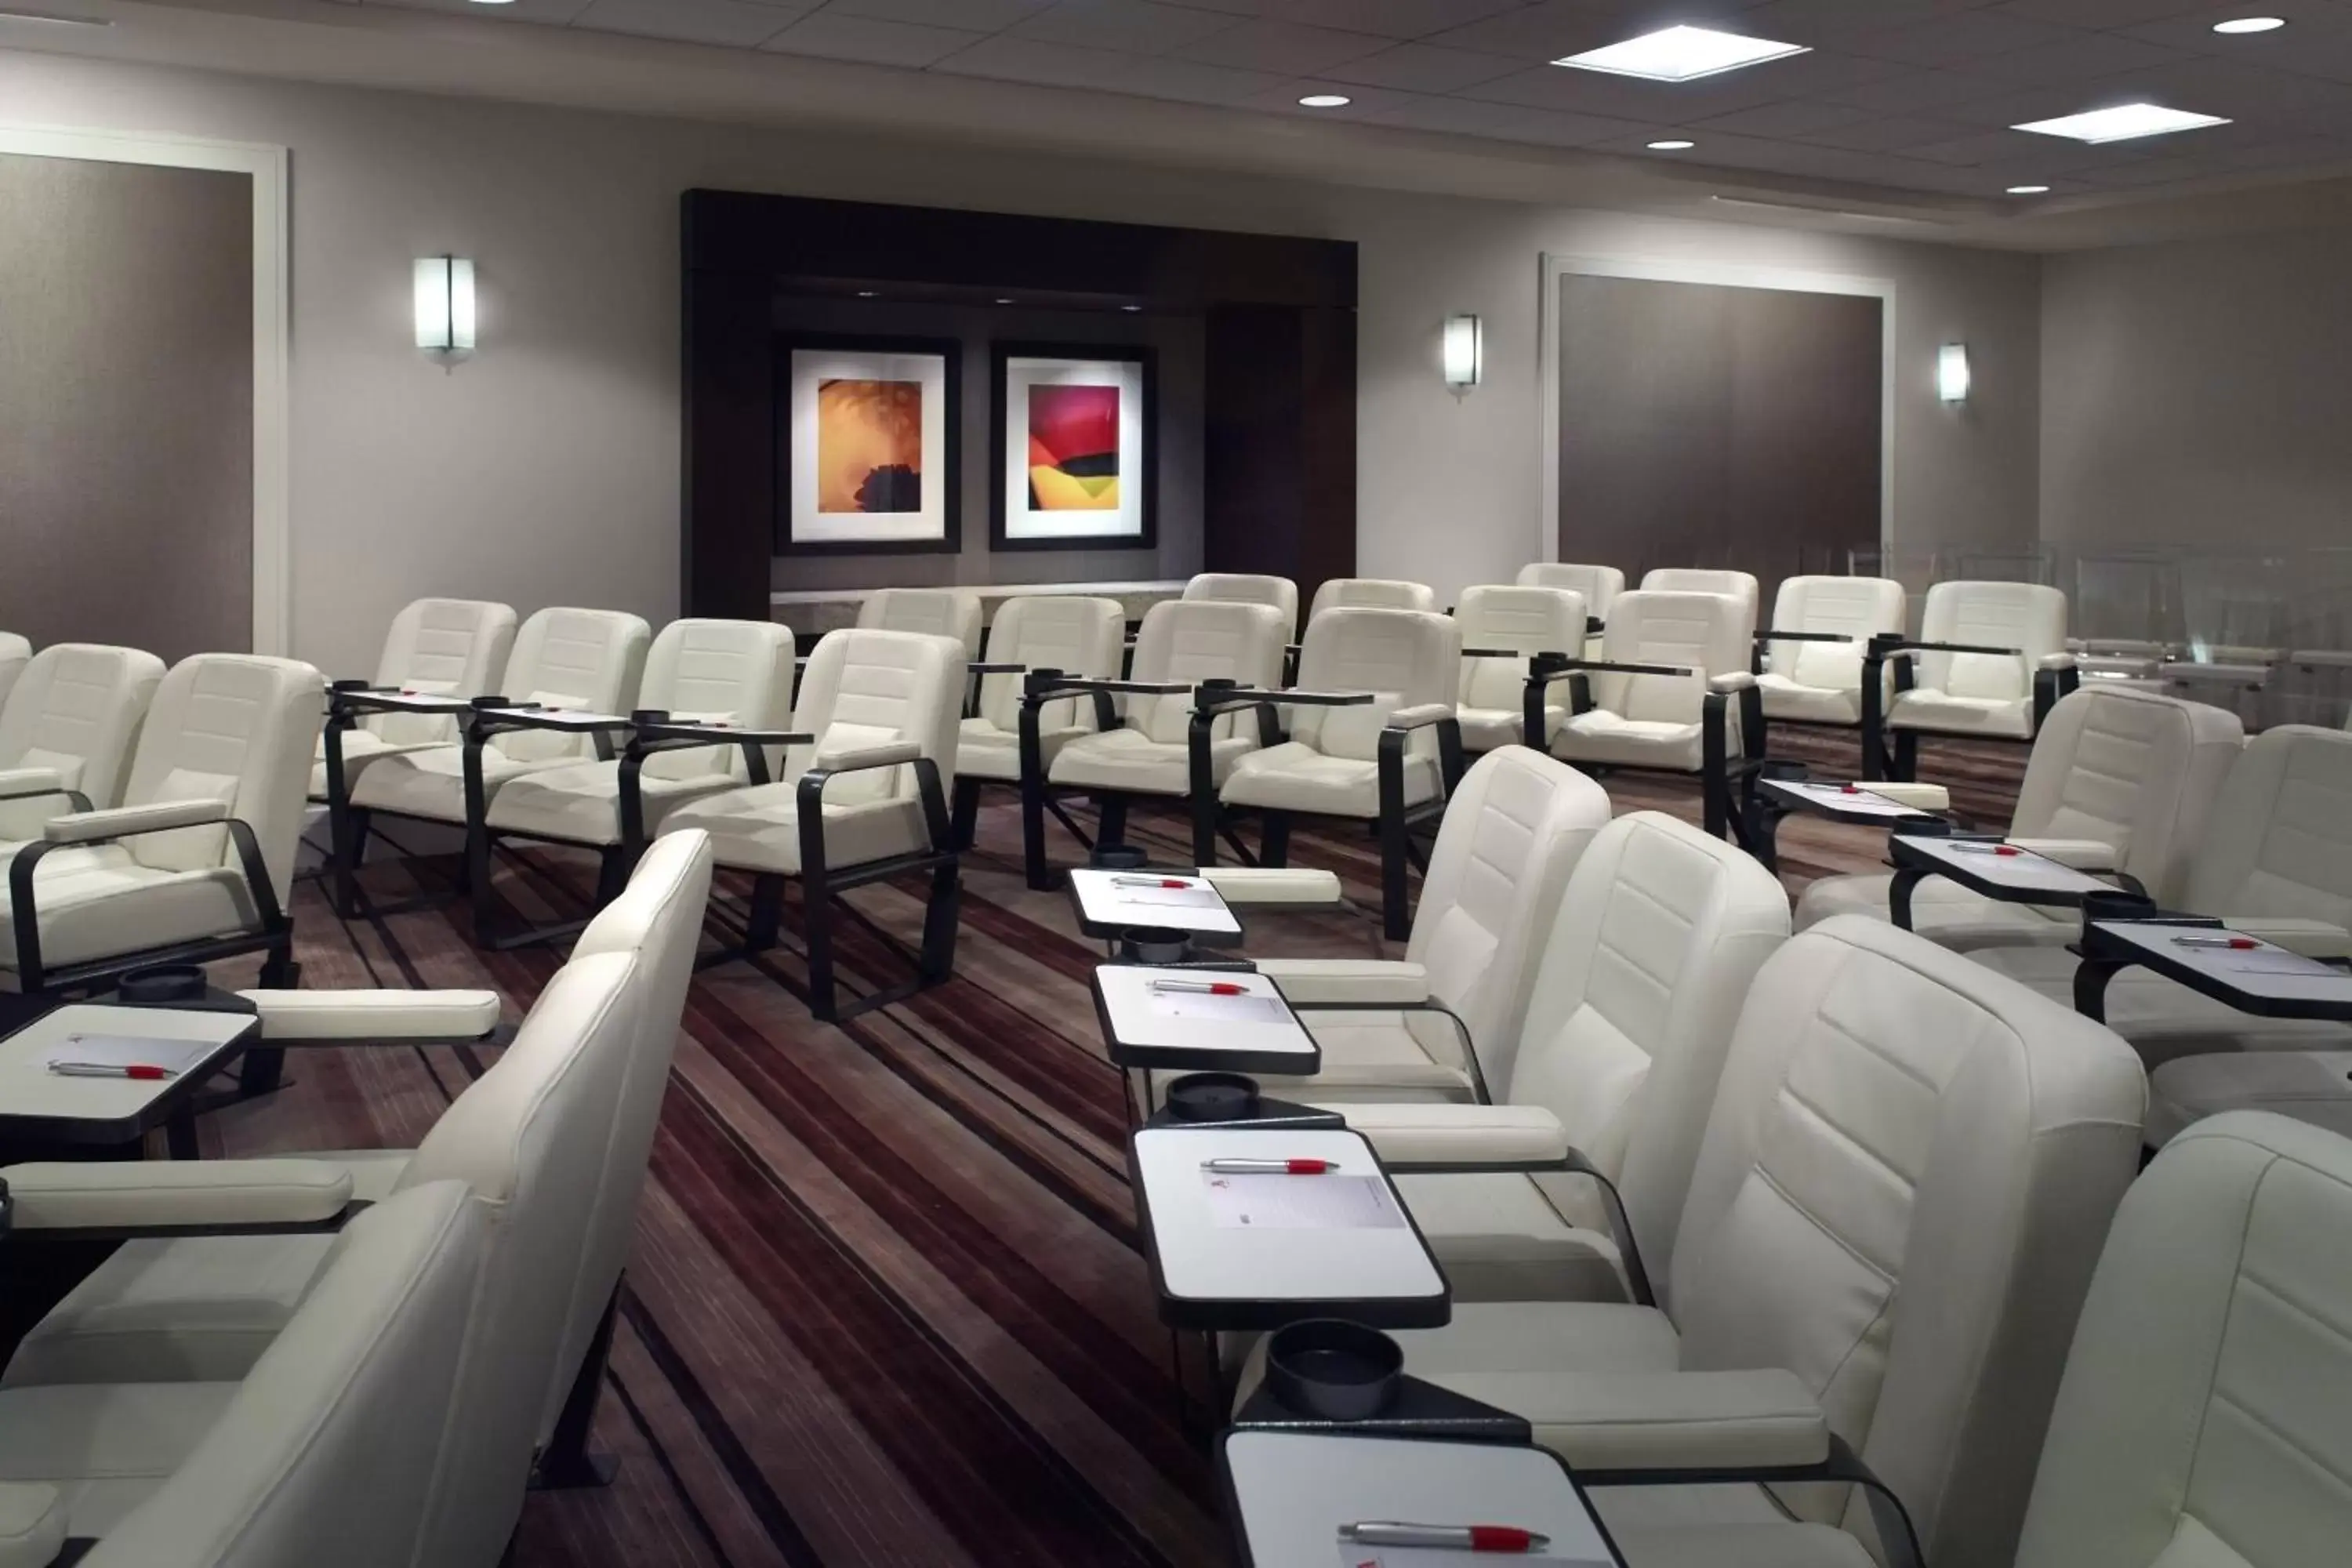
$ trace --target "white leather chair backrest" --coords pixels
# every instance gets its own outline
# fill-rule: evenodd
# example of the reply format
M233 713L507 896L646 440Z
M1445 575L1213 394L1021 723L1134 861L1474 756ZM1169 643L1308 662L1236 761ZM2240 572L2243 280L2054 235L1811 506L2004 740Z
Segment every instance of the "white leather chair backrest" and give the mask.
M1024 595L1006 599L991 627L987 643L987 661L1020 664L1029 669L1057 668L1071 676L1107 679L1119 678L1125 630L1124 610L1118 601L1108 597ZM979 711L996 730L1017 733L1024 680L1020 675L993 675L982 679ZM1049 732L1091 720L1091 704L1082 710L1076 699L1065 699L1047 703L1040 710L1040 730Z
M2180 899L2218 793L2243 750L2243 730L2235 713L2141 689L2098 684L2080 689L2056 702L2035 739L2010 830L2019 837L2098 840L2117 846L2119 868L2138 879L2160 903Z
M2283 725L2252 736L2224 781L2189 870L2186 906L2200 912L2284 917L2352 927L2352 732L2313 726Z
M1610 824L1612 806L1602 786L1570 766L1525 746L1505 746L1485 755L1469 769L1447 805L1430 859L1405 957L1425 967L1431 995L1459 1016L1481 1055L1480 1067L1493 1092L1507 1080L1510 1055L1526 1018L1542 939L1572 871L1591 843Z
M45 767L58 771L67 787L81 791L99 810L119 805L140 729L164 673L163 662L150 653L127 647L71 643L53 645L33 657L0 712L0 768ZM65 807L52 801L52 816Z
M1328 579L1314 595L1307 619L1310 631L1314 619L1328 610L1340 608L1383 608L1430 612L1438 608L1433 589L1425 584L1405 581L1353 577Z
M1565 588L1583 595L1589 616L1607 619L1618 595L1624 591L1624 574L1620 568L1584 563L1538 563L1521 567L1516 579L1519 585Z
M2103 1237L2137 1164L2147 1083L2137 1055L2117 1037L2063 1005L1884 921L1841 915L1793 937L1760 970L1733 1036L1672 1258L1668 1300L1687 1370L1785 1367L1813 1391L1832 1426L1907 1506L1930 1563L2008 1563L2030 1492L2036 1447ZM1850 1529L1867 1537L1866 1510L1843 1489L1783 1489L1783 1499L1798 1514L1832 1523L1851 1500Z
M643 995L635 1038L627 1043L620 1095L560 1351L542 1410L541 1439L548 1437L628 1257L635 1236L635 1217L667 1085L709 894L713 859L708 834L685 830L658 837L641 858L623 893L593 919L572 949L572 961L609 953L636 954L640 962L636 984Z
M949 637L961 643L967 662L977 660L981 645L983 608L979 594L966 588L887 588L871 593L861 605L856 625L859 627Z
M2063 591L2044 584L1988 581L1937 583L1929 589L1923 612L1921 639L2021 649L2021 658L1976 654L1926 653L1917 657L1916 685L1961 697L2014 700L2031 695L2034 669L2042 658L2064 650L2068 606Z
M7 696L33 657L33 649L29 640L17 634L0 632L0 708L4 708Z
M817 736L816 742L789 749L781 779L795 781L824 755L843 753L900 742L910 742L937 764L943 790L953 775L966 673L962 645L950 638L916 633L845 627L819 640L804 669L793 728ZM917 797L918 786L910 766L847 775L826 788L825 802L830 806Z
M2343 1561L2352 1534L2352 1446L2344 1392L2352 1376L2352 1142L2301 1121L2245 1110L2203 1120L2168 1142L2123 1201L2097 1268L2052 1416L2016 1568L2296 1568Z
M1514 1103L1542 1105L1559 1116L1572 1143L1617 1181L1633 1232L1654 1277L1672 1252L1701 1135L1711 1109L1727 1044L1758 967L1789 938L1787 893L1760 864L1725 842L1664 814L1637 811L1605 826L1579 858L1541 941L1516 1062L1483 1062L1491 1092Z
M1296 582L1286 577L1245 574L1201 573L1190 578L1181 596L1184 600L1257 604L1274 606L1282 614L1282 636L1286 643L1297 635L1299 596Z
M1749 668L1749 635L1738 600L1721 594L1642 590L1631 591L1618 597L1602 639L1603 661L1674 666L1697 670L1692 678L1595 672L1589 679L1594 705L1630 720L1674 723L1697 723L1701 719L1707 678Z
M516 637L517 617L512 608L501 603L428 597L412 602L394 617L375 675L375 684L434 694L469 698L490 693L504 669ZM384 713L368 717L363 725L394 745L455 740L457 732L454 719L421 714Z
M670 712L676 719L722 720L744 728L781 730L790 722L796 643L791 630L778 623L700 618L672 621L654 639L646 659L641 695L635 707ZM748 769L740 746L719 746L657 753L646 760L643 772L649 776L679 779L728 772L748 782Z
M448 1425L466 1331L487 1243L485 1217L459 1183L438 1182L402 1194L359 1215L335 1237L301 1304L252 1368L220 1416L176 1471L111 1528L82 1563L100 1568L281 1568L331 1563L340 1568L415 1568L439 1447Z
M1375 702L1362 707L1294 706L1288 710L1291 738L1330 755L1360 761L1375 760L1380 734L1391 711L1428 703L1454 704L1459 686L1461 628L1453 619L1430 612L1370 608L1342 608L1323 610L1310 620L1299 658L1297 685L1302 690L1374 692ZM1436 729L1425 726L1410 731L1407 752L1434 754Z
M182 661L163 677L152 699L123 794L126 806L193 800L221 800L253 830L281 907L290 903L294 864L315 748L323 722L324 680L318 670L305 662L251 655L198 654ZM123 847L137 863L158 870L188 871L236 863L226 829L207 825L124 839Z
M1789 577L1780 584L1768 629L1845 635L1855 639L1849 644L1775 640L1767 645L1767 669L1803 686L1841 690L1859 690L1865 644L1876 634L1904 632L1906 601L1901 584L1885 578L1814 575Z
M646 955L614 952L573 960L550 980L505 1054L447 1108L404 1169L397 1191L454 1178L467 1184L488 1222L489 1248L459 1371L458 1401L444 1446L420 1563L495 1563L517 1519L580 1268L648 982Z
M1712 593L1738 598L1744 605L1745 631L1752 637L1760 603L1760 586L1755 575L1745 572L1719 569L1663 567L1651 570L1641 579L1640 589L1652 591Z
M516 701L535 701L549 707L625 714L635 707L652 631L643 618L622 612L552 606L533 614L521 625L497 694ZM518 762L593 756L593 738L543 730L529 730L499 735L488 744Z
M1277 609L1262 604L1219 601L1182 600L1157 603L1147 611L1139 631L1129 674L1134 680L1147 682L1233 679L1250 689L1280 689L1287 631ZM1156 742L1177 744L1186 742L1191 712L1191 694L1122 698L1129 725ZM1216 719L1213 732L1221 739L1234 732L1235 715Z
M1465 588L1454 611L1465 648L1506 648L1521 657L1507 658L1467 658L1464 659L1459 700L1464 706L1517 711L1523 705L1528 655L1548 651L1582 657L1587 616L1584 598L1574 590L1535 586L1477 585Z

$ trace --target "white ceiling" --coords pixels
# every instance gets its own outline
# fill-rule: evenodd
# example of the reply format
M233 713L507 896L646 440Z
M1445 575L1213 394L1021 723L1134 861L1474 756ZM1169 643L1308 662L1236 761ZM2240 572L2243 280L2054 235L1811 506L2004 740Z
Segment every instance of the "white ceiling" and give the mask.
M497 7L459 0L337 0L340 5L460 14L488 19L1210 105L1238 111L1330 120L1949 197L1995 198L2011 184L2048 184L2055 200L2101 193L2144 195L2352 169L2352 0L524 0ZM1667 84L1557 68L1548 61L1676 22L1698 22L1811 47L1811 53L1692 82ZM2138 99L2231 118L2232 125L2092 148L2008 129L2012 124ZM2214 35L2211 22L2249 13L2286 16L2290 26L2261 36ZM1311 92L1343 92L1354 101L1339 110L1307 110L1296 100ZM1643 143L1674 135L1698 142L1688 153L1650 153Z

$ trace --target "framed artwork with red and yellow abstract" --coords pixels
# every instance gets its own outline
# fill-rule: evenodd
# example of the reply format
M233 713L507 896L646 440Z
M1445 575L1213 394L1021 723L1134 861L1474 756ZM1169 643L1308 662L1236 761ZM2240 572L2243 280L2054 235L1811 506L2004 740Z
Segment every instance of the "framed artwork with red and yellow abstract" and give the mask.
M1000 342L992 346L996 395L992 409L992 549L1151 548L1156 546L1155 360L1150 348Z
M776 553L953 552L960 548L959 401L961 345L951 340L877 337L849 339L803 335L780 339L776 356L779 468Z

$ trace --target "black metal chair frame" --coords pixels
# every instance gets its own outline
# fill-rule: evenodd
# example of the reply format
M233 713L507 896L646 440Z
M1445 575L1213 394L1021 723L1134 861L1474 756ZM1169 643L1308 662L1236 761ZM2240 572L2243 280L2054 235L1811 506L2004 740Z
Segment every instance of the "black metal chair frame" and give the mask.
M1759 746L1736 762L1729 756L1727 715L1730 694L1708 687L1704 695L1701 718L1703 828L1711 836L1725 838L1752 851L1745 814L1733 809L1733 784L1736 775L1743 799L1750 779L1762 766ZM1703 672L1691 667L1588 660L1560 653L1543 653L1533 658L1525 690L1522 742L1530 748L1549 754L1545 734L1546 695L1550 685L1563 679L1570 681L1571 718L1593 709L1588 677L1592 672L1704 679ZM1743 738L1762 729L1761 693L1751 681L1738 691ZM1635 764L1606 764L1689 776L1680 769L1641 769Z
M1869 639L1864 658L1862 744L1862 775L1864 782L1913 782L1916 775L1918 739L1922 733L1937 733L1906 727L1895 730L1892 759L1888 754L1883 668L1888 659L1895 660L1895 685L1896 695L1916 688L1915 659L1919 653L1936 652L2025 658L2022 648L1913 639L1895 634L1881 634ZM2058 669L2037 668L2032 671L2032 731L2018 743L2031 747L2056 702L2080 687L2080 671L2071 667Z

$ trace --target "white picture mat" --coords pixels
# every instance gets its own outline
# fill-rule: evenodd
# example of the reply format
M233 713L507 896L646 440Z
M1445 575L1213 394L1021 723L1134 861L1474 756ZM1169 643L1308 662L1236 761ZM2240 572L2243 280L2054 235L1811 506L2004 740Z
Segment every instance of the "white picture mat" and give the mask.
M946 539L949 497L959 477L949 471L946 356L932 353L793 348L791 352L788 387L792 449L788 529L793 544L919 542ZM907 513L823 512L818 510L819 464L818 390L824 382L834 380L917 381L922 387L920 474L921 510Z
M1013 356L1006 358L1003 389L1005 493L1003 499L1005 538L1015 541L1067 538L1141 537L1144 531L1146 426L1143 363L1127 360L1087 361ZM1029 507L1029 388L1043 385L1114 385L1119 389L1119 506L1116 510L1041 511Z

